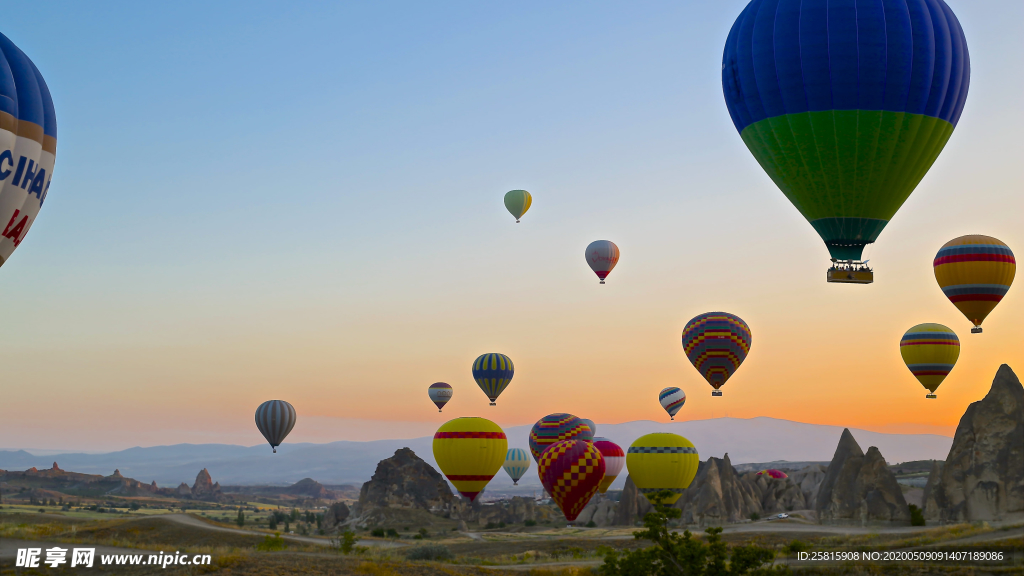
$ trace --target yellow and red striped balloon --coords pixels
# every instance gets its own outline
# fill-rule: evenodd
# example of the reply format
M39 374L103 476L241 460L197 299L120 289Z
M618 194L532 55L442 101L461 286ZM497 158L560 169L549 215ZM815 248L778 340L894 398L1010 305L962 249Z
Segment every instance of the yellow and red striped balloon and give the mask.
M914 326L903 335L900 344L901 355L907 366L923 386L931 392L925 398L936 398L935 391L953 368L958 358L960 350L960 342L955 333L944 325L933 323L925 323Z
M507 451L507 438L501 428L496 424L486 419L477 417L465 417L452 420L441 426L434 435L433 444L433 452L435 460L447 478L462 495L473 501L503 465Z
M1015 275L1015 258L1009 247L998 239L982 235L967 235L948 241L938 252L933 262L934 273L937 281L946 296L974 325L971 333L980 333L982 323L1008 291Z

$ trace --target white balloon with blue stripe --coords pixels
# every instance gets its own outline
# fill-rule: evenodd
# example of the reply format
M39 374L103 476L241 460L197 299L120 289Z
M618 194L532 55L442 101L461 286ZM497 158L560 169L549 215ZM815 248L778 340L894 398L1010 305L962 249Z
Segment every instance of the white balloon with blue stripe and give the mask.
M507 474L513 479L514 485L518 485L518 480L522 478L530 468L531 462L530 454L526 450L519 448L512 448L507 451L506 458L503 467Z

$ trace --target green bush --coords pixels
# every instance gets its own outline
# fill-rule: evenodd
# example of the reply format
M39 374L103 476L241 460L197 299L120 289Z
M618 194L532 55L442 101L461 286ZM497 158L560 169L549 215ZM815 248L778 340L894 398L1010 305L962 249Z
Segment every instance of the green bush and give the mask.
M761 518L759 514L755 512L750 514L750 520L755 521L759 520Z
M340 536L339 548L342 553L347 555L352 552L358 539L355 535L355 533L350 530L345 530Z
M400 537L398 532L397 530L393 528L389 528L386 532L387 537L396 539Z
M265 536L262 542L257 543L256 550L268 552L284 550L287 546L285 541L278 533L273 536Z
M926 524L923 512L920 508L913 504L909 504L909 508L911 519L911 526L925 526Z
M536 526L537 522L536 521L531 519L527 519L524 524L528 527Z
M488 522L485 527L485 529L493 529L498 527L498 524L497 524L493 522Z
M381 538L385 537L385 530L382 528L374 528L371 532L371 536L373 537L377 537Z
M589 528L593 528L597 526L595 522L592 520L591 519L585 526Z
M788 554L794 555L800 552L804 551L809 550L809 546L801 541L795 540L788 545L784 549Z
M438 544L429 544L411 548L406 554L407 560L424 560L447 561L454 559L454 555L446 546Z
M623 552L605 549L604 563L600 570L602 576L659 576L673 574L684 576L740 576L749 574L788 573L788 568L782 566L773 571L765 566L774 561L775 554L774 550L753 545L729 547L722 539L720 527L706 529L706 543L696 538L687 530L681 535L670 530L668 522L681 517L681 511L662 503L675 494L667 490L646 496L654 505L654 510L644 517L644 530L634 532L635 539L653 542L653 547Z

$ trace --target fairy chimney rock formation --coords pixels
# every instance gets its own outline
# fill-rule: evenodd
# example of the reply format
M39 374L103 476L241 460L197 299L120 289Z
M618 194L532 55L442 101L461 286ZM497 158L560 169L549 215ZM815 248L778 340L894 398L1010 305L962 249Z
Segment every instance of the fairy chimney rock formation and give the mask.
M909 523L910 517L908 507L894 475L888 468L884 459L876 447L870 447L866 455L862 450L848 429L844 429L834 456L818 489L815 508L821 523L848 523L889 522Z
M956 430L950 451L944 463L934 465L924 491L924 513L927 520L942 522L979 521L1024 518L1024 387L1009 366L1004 364L999 368L987 395L967 408Z

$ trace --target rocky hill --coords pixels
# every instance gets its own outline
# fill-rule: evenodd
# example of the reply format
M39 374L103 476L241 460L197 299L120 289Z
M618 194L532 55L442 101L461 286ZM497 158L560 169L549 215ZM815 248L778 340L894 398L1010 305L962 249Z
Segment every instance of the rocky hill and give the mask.
M986 396L968 407L957 428L951 449L945 461L934 463L924 491L924 513L927 520L934 522L954 522L1010 519L1024 517L1024 387L1009 366L1004 364L1000 367Z
M842 434L833 459L830 463L818 489L814 508L821 523L841 523L896 522L909 524L910 517L909 509L900 487L877 447L870 447L866 455L862 450L848 429Z

